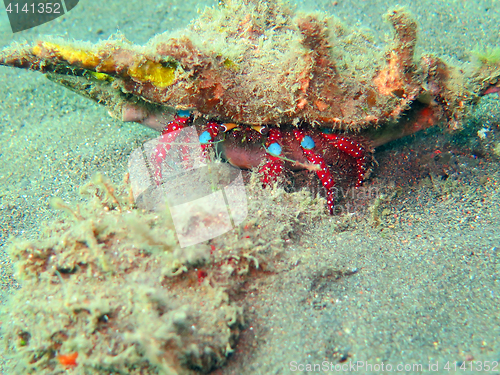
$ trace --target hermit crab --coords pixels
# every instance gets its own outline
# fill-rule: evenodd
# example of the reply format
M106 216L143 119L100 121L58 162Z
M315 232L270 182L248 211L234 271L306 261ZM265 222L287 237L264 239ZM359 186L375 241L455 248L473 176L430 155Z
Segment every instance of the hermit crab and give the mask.
M110 114L125 121L134 121L162 131L162 136L150 159L156 165L167 157L171 142L175 142L174 131L190 125L197 126L203 150L217 146L229 162L241 168L260 168L263 184L268 185L287 169L307 169L317 174L325 190L329 212L334 213L335 176L339 168L350 169L355 188L361 186L370 168L374 147L441 122L451 129L459 128L468 108L484 93L495 92L500 75L499 66L485 64L469 73L447 64L441 59L430 55L415 56L417 25L408 12L400 8L388 11L387 18L393 29L393 42L381 50L361 33L347 28L334 18L318 14L295 14L294 10L279 1L234 0L206 10L184 30L157 35L144 46L133 45L121 36L93 45L47 38L32 45L14 45L0 52L0 64L39 71L46 74L48 78L108 107Z

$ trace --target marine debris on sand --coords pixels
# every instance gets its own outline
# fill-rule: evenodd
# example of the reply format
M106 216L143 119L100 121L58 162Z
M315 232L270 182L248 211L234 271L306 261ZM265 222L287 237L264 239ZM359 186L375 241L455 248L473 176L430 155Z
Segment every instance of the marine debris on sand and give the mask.
M54 207L64 212L65 217L50 224L38 241L15 241L7 249L15 264L15 276L22 286L2 307L0 313L2 342L6 349L6 357L11 359L12 373L35 374L58 374L70 369L83 374L186 374L198 372L206 373L225 364L231 353L235 350L240 332L245 326L245 284L273 270L287 239L305 224L303 217L313 218L321 209L323 201L310 199L306 193L285 194L281 188L261 195L262 190L254 183L256 201L250 206L251 214L241 227L208 243L181 248L177 240L172 220L167 210L153 213L136 208L132 198L129 183L117 189L100 173L80 191L90 199L87 203L73 207L55 198ZM277 202L284 206L283 211L276 211ZM202 220L216 219L207 215ZM274 203L261 207L262 202Z

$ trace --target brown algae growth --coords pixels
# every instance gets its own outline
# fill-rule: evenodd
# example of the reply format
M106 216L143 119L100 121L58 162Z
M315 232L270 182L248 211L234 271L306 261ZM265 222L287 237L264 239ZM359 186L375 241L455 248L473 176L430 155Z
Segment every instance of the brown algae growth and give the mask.
M219 121L251 125L282 125L293 124L300 127L303 123L352 132L375 128L397 120L420 106L426 109L419 124L405 130L406 134L444 122L450 129L458 129L470 106L500 79L500 70L496 62L469 69L445 62L446 58L416 53L418 36L416 20L402 7L390 10L386 17L393 29L393 36L385 48L377 47L370 36L361 31L345 26L337 19L326 14L297 12L284 1L254 0L229 0L220 2L219 8L206 8L186 29L158 34L143 46L133 44L121 36L94 44L45 37L31 45L14 44L0 51L0 65L40 71L52 80L105 106L114 117L127 121L135 121L163 131L165 118L180 110L190 110L195 116ZM493 58L482 58L487 62L495 62Z
M7 356L12 359L9 373L36 374L78 373L85 374L177 374L204 373L224 365L236 346L240 332L245 326L245 289L250 282L273 270L287 239L303 225L304 217L312 218L322 211L323 201L310 199L305 192L289 194L280 189L262 191L258 183L249 184L249 216L240 227L207 243L180 249L169 212L150 213L136 208L131 198L129 184L116 190L102 175L98 175L80 191L90 200L76 209L56 199L54 206L63 211L62 218L48 226L38 242L18 241L11 244L8 250L15 264L16 277L23 287L6 302L0 313L3 342Z

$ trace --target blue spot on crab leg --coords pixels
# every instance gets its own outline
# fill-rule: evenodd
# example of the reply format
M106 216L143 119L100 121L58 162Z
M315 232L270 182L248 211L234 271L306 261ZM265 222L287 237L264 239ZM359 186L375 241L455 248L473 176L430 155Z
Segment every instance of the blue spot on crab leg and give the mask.
M204 131L199 137L199 140L201 144L208 144L211 140L212 142L212 137L210 133L208 131Z
M320 130L321 133L326 134L331 134L333 133L333 129L329 128L327 128L321 127Z
M177 116L179 117L183 117L187 118L191 116L191 112L188 110L180 110L177 112Z
M267 150L268 153L274 156L278 156L281 155L282 149L280 145L276 142L270 144Z
M314 148L315 147L315 143L313 139L309 136L304 136L304 137L301 142L301 147L307 150L310 150Z

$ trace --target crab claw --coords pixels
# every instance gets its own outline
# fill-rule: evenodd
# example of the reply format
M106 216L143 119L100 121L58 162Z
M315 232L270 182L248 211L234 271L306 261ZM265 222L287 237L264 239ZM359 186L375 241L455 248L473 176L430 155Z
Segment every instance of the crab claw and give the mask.
M282 174L284 165L284 161L280 157L282 152L282 148L280 143L281 139L281 134L279 130L275 128L269 130L268 138L266 142L267 160L265 164L259 170L262 174L262 182L264 187L269 185L277 180L278 177Z
M158 140L158 143L154 149L151 158L151 163L154 169L154 177L157 185L160 185L162 177L161 164L166 159L167 155L171 148L172 144L176 139L179 134L179 131L185 127L190 125L192 120L189 115L179 114L175 115L174 119L168 123L162 131L162 133Z
M302 130L294 130L294 135L297 141L299 142L303 152L309 162L318 166L316 173L327 193L327 204L330 214L333 215L335 198L335 193L334 189L335 184L330 171L323 157L313 151L315 144L314 140Z
M333 134L322 134L328 141L331 145L350 156L356 160L357 168L357 181L355 187L357 188L362 186L367 169L367 155L366 151L362 145L355 141L347 137L331 133Z

